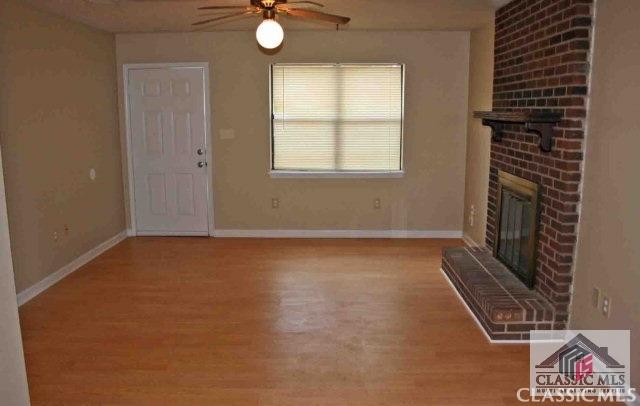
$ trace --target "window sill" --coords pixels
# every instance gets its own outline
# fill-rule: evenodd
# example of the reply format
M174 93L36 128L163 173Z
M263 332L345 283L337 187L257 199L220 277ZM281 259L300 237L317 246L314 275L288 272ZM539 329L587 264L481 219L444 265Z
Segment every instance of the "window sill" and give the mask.
M302 171L272 171L269 172L270 177L275 178L400 178L404 177L404 171L382 172L324 172Z

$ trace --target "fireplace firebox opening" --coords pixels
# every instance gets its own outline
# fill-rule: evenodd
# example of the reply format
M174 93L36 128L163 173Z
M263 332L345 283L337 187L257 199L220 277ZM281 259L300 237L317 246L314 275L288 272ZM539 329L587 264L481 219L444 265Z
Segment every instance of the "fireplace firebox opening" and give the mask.
M539 216L539 186L535 183L503 171L499 171L498 191L497 198L496 238L494 240L493 254L499 260L529 288L533 289L535 283L536 263L536 252Z

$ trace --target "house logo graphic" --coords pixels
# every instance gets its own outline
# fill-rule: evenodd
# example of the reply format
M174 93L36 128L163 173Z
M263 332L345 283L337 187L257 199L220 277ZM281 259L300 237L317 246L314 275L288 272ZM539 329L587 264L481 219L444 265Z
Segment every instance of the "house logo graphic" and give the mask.
M628 330L602 330L568 331L531 332L531 358L530 362L531 380L531 391L538 394L570 392L593 395L605 393L622 394L629 390L630 380L629 372L630 346L630 337Z
M593 362L595 357L608 368L615 369L626 368L621 364L608 354L608 347L599 347L590 340L580 333L547 358L535 367L543 369L555 368L557 364L559 373L577 383L585 380L585 378L590 377L594 375Z

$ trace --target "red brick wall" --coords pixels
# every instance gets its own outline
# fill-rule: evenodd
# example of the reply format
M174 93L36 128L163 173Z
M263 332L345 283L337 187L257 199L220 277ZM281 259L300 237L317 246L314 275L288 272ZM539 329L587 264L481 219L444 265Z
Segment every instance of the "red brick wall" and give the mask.
M498 168L541 184L541 215L536 289L551 301L560 313L557 319L558 327L562 327L570 299L570 288L572 281L572 267L578 219L588 83L593 0L514 0L496 12L495 59L493 108L497 111L520 111L541 110L563 113L563 119L555 129L553 150L547 154L538 147L539 136L525 131L522 125L507 126L502 142L492 142L489 194L488 223L486 242L491 247L494 241Z

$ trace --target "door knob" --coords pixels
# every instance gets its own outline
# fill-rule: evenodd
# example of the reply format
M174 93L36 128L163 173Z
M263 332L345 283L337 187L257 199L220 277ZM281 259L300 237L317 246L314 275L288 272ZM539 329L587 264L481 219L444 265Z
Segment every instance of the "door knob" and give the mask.
M200 168L206 167L207 165L207 163L202 161L198 162L197 166Z
M196 151L198 156L199 154L200 156L204 155L204 150L201 148L200 148Z

